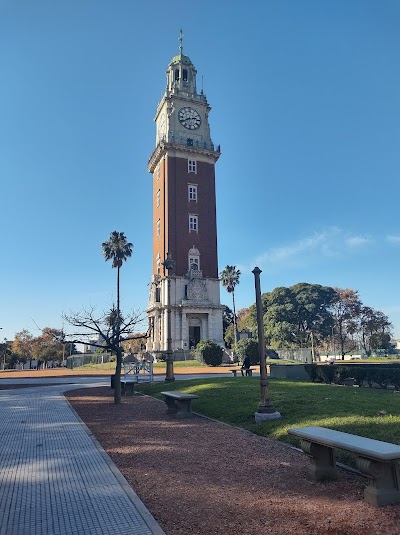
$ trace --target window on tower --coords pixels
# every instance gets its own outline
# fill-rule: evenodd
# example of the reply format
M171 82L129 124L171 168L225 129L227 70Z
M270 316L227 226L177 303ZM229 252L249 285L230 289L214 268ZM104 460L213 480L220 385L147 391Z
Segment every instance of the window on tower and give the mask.
M179 79L179 69L176 69L175 72L174 77L175 75L175 81L178 81Z
M192 232L198 232L198 216L193 214L189 214L189 231Z
M188 257L188 263L189 271L192 270L196 270L196 271L200 270L200 254L199 250L194 247L189 250Z
M188 200L191 201L197 202L197 185L191 184L189 184L188 187Z
M191 138L187 138L187 146L193 146L193 139Z
M197 162L196 160L188 159L188 172L190 173L192 172L196 174L197 172Z
M160 205L160 191L159 189L156 193L156 206L159 207Z
M158 238L160 235L160 219L158 219L156 223L156 232Z
M183 69L183 81L186 82L188 81L188 73L187 69Z

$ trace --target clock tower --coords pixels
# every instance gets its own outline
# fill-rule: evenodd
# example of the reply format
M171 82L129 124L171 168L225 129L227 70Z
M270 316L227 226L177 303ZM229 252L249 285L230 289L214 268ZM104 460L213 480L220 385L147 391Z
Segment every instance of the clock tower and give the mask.
M147 310L149 325L148 351L164 352L168 349L166 341L171 340L171 349L180 353L191 349L202 339L210 339L223 346L222 307L220 303L220 287L218 275L215 180L215 165L220 155L220 148L214 146L211 138L209 122L210 107L202 90L198 93L196 85L196 70L189 57L183 54L181 33L179 54L172 58L166 72L166 90L156 110L156 144L148 162L148 171L153 175L153 257L149 301ZM164 264L168 253L174 261L174 268L166 271Z

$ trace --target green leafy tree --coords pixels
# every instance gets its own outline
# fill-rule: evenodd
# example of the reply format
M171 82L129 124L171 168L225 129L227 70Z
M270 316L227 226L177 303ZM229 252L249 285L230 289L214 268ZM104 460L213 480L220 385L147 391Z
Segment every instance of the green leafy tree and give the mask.
M195 350L197 358L204 361L206 365L214 366L218 366L222 364L223 354L223 350L221 346L210 340L201 340L197 345Z
M343 360L346 354L352 352L358 346L354 340L355 335L359 332L359 323L362 307L362 303L356 290L335 288L336 296L331 308L334 319L335 339L339 345L339 350Z
M227 330L230 325L233 325L233 313L231 309L226 305L223 305L223 333L224 337Z
M234 346L234 340L235 342L234 335L234 327L233 323L230 325L229 325L225 333L224 339L226 346L226 347L231 348Z
M243 362L247 355L250 359L250 363L253 365L258 364L260 360L258 345L258 343L256 340L249 338L240 339L237 343L237 353L240 361Z
M122 348L120 344L120 335L122 319L120 312L120 270L123 264L132 254L133 244L128 242L123 232L112 231L108 241L102 243L102 250L105 261L112 260L112 267L117 269L117 303L116 308L111 310L110 315L110 325L113 336L116 342L116 369L114 383L114 399L115 403L121 403L121 385L120 381L122 362Z
M330 308L336 297L336 293L333 288L306 283L300 283L288 288L284 287L275 288L271 293L263 294L262 298L264 317L265 335L267 344L276 349L288 347L300 348L308 346L319 345L325 337L329 336L333 323L332 314ZM250 316L255 322L255 305L250 310Z
M254 332L255 327L252 325L250 312L250 308L242 308L237 313L237 329L238 333L243 330ZM233 314L231 311L232 315L231 323L228 326L224 333L224 340L227 347L230 348L234 345L234 333Z
M0 349L1 367L2 369L6 369L9 365L12 357L11 344L8 343L6 339L4 339L4 340L0 345Z
M232 294L233 313L234 335L235 345L237 341L237 328L236 319L235 296L235 287L239 284L241 272L234 266L230 266L228 264L220 274L220 276L223 287L225 287L228 292Z
M387 316L383 312L374 310L370 307L364 306L361 308L360 321L361 343L366 354L370 355L373 350L382 349L388 349L390 345L391 333L390 331L392 326Z

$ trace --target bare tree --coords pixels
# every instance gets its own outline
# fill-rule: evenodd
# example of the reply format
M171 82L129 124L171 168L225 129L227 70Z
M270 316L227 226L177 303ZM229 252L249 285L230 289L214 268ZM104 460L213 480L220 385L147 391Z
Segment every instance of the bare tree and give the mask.
M69 334L63 334L63 342L74 343L79 343L83 344L90 343L92 346L101 348L105 350L109 350L116 355L116 373L114 383L114 403L121 403L121 390L120 375L123 350L121 342L138 338L143 338L143 334L139 334L140 327L143 327L144 316L141 311L134 310L130 313L124 315L114 306L107 312L96 313L96 309L93 307L87 310L84 309L78 313L63 314L63 319L70 325L77 329ZM93 337L96 337L98 341L93 341ZM119 377L116 375L119 369Z

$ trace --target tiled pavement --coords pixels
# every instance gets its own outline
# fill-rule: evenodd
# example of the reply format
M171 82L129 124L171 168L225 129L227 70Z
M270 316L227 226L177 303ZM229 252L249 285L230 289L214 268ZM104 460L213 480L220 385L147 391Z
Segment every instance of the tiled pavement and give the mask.
M74 387L70 385L50 386L0 391L0 535L160 535L164 533L114 465L66 401L61 392ZM92 387L97 384L90 380Z

